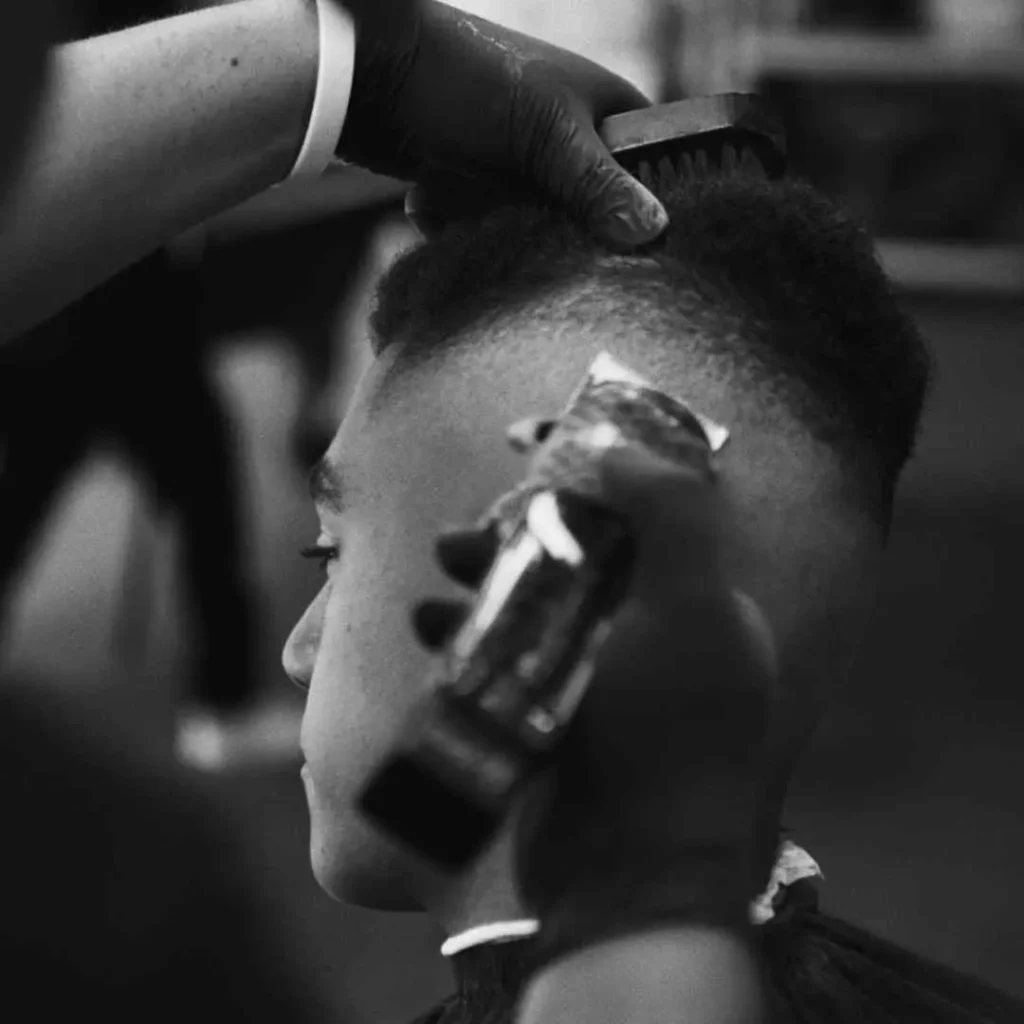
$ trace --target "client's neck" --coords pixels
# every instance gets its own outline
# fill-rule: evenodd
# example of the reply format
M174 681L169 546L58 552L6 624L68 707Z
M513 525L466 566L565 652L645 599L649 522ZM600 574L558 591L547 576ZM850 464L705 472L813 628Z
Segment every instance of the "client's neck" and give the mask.
M429 908L430 914L450 937L480 926L496 922L522 919L530 916L520 901L515 882L512 834L509 830L502 834L469 869L448 885Z

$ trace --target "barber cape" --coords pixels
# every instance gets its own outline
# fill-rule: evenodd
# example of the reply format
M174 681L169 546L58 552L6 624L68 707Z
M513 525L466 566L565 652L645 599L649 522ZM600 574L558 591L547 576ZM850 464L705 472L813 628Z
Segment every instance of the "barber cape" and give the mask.
M822 875L813 859L794 844L784 843L767 889L751 906L751 922L766 969L768 1020L788 1024L1024 1024L1024 1004L973 978L922 957L818 910L815 878ZM538 947L536 921L497 922L450 938L441 949L450 959L456 984L453 994L411 1024L515 1024L517 1002L533 970L532 959Z

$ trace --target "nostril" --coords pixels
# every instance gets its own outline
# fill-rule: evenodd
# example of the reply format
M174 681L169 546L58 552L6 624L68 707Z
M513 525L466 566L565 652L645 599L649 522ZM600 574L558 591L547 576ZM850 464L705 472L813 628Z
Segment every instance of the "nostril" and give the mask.
M289 674L289 677L294 685L304 692L308 692L310 688L309 681L298 676Z

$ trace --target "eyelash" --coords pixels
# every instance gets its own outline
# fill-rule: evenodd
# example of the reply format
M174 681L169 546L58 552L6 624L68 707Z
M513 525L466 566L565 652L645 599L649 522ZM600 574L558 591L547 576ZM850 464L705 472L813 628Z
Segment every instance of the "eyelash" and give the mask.
M322 571L326 572L330 563L338 558L340 548L336 545L314 545L300 550L300 556L306 559L319 560Z

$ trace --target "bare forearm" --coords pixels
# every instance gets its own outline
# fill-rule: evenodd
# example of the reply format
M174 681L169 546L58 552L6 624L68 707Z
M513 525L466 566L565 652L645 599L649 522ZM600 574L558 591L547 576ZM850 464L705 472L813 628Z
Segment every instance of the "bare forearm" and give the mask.
M318 37L316 6L307 0L244 0L55 48L49 94L25 170L0 219L0 340L27 329L183 230L263 190L286 176L303 140L317 75Z
M711 929L675 928L631 936L590 947L554 963L535 977L520 1004L517 1024L762 1024L764 1019L759 971L751 953L732 935Z

